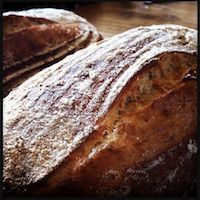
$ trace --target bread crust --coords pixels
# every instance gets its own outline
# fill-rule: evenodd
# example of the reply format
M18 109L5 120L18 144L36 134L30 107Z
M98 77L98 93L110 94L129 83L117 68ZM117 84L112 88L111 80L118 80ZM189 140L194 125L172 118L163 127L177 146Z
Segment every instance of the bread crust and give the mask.
M65 186L68 195L74 195L69 192L76 190L81 196L102 196L119 194L130 195L136 194L145 195L139 181L134 188L135 180L128 181L131 190L124 192L120 189L126 181L128 172L145 168L150 163L158 159L160 155L167 153L174 145L184 149L181 154L172 153L172 160L188 158L189 166L193 166L194 161L187 156L192 145L193 152L189 152L190 156L195 156L196 145L189 144L195 139L196 127L196 99L197 89L196 80L192 79L185 80L189 73L197 68L196 59L196 31L179 26L171 25L140 27L98 43L67 57L50 68L44 70L25 82L15 90L10 93L4 100L4 181L11 189L20 190L28 190L29 195L47 196ZM184 171L189 177L184 183L179 185L182 192L191 182L194 176L192 172L185 166ZM165 190L158 190L157 184L145 194L162 195L167 193L171 187L167 185ZM183 171L175 169L176 161L165 175L167 180L168 173L173 169L182 177ZM159 175L150 181L144 180L144 185L159 180ZM164 167L170 166L167 159ZM150 176L151 172L145 171Z

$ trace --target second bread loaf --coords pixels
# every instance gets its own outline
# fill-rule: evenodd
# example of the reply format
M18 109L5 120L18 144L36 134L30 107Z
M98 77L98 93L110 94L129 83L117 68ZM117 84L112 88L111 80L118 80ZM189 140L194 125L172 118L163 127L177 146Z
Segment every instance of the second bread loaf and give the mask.
M43 68L57 61L67 55L87 46L93 42L95 42L101 39L101 35L97 31L95 27L90 24L87 20L70 11L60 9L48 8L44 8L42 9L33 9L21 11L3 13L3 67L4 75L3 79L4 85L4 94L7 94L10 90L23 81Z

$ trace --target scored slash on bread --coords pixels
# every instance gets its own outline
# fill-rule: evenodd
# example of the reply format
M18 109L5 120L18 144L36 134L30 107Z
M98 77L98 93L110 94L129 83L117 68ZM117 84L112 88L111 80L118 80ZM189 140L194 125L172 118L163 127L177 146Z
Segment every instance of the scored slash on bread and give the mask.
M76 196L137 195L153 195L158 196L167 194L178 195L186 189L194 179L195 145L190 141L195 141L197 110L197 85L194 74L197 67L196 59L197 45L197 30L175 25L153 25L155 26L139 27L100 42L93 44L86 48L68 56L48 69L44 69L14 90L3 101L4 111L4 138L3 142L4 158L3 181L9 189L22 192L27 189L29 195L43 196L54 195ZM149 171L147 166L159 159L162 154L166 159L155 163L156 168ZM143 179L135 178L142 169L145 174ZM153 176L162 164L160 174ZM183 169L176 167L178 160L180 166L184 165ZM142 184L147 188L146 193L142 188ZM177 162L170 162L175 159ZM172 187L173 183L177 187Z
M41 9L32 9L23 11L3 13L3 45L4 49L3 54L3 65L4 75L3 80L5 88L5 95L13 88L18 85L26 79L29 73L29 72L38 71L38 68L44 68L57 61L67 55L87 46L93 42L99 41L102 37L97 31L95 27L93 26L86 20L72 12L60 9L46 8Z

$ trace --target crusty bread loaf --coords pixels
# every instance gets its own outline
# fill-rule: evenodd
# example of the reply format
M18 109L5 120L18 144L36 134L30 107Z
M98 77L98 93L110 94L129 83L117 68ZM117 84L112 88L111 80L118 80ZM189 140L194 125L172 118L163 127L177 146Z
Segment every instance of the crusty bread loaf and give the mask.
M87 21L81 17L72 12L60 9L48 8L43 8L41 9L33 9L22 11L12 12L7 12L3 13L3 45L4 49L3 53L4 85L4 94L6 94L13 88L38 71L42 68L46 67L64 56L89 45L90 43L95 42L101 39L101 35L97 32L96 28Z
M195 139L197 126L196 122L197 112L196 54L197 50L197 31L192 29L176 25L155 25L136 28L97 43L66 57L61 61L30 78L4 98L3 106L4 110L4 130L3 149L4 157L3 180L7 191L14 192L20 195L49 196L111 196L116 195L133 196L137 195L144 196L181 195L195 179L195 158L197 149Z

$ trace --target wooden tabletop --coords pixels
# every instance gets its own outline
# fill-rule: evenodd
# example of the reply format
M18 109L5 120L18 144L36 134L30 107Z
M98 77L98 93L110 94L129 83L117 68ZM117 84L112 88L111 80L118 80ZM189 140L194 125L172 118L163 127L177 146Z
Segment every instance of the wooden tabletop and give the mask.
M183 1L179 2L155 3L147 5L142 2L124 2L113 2L91 3L76 6L74 11L78 14L84 17L96 27L101 32L104 37L108 37L135 27L147 25L158 24L164 24L168 23L173 24L177 24L197 29L197 1Z

